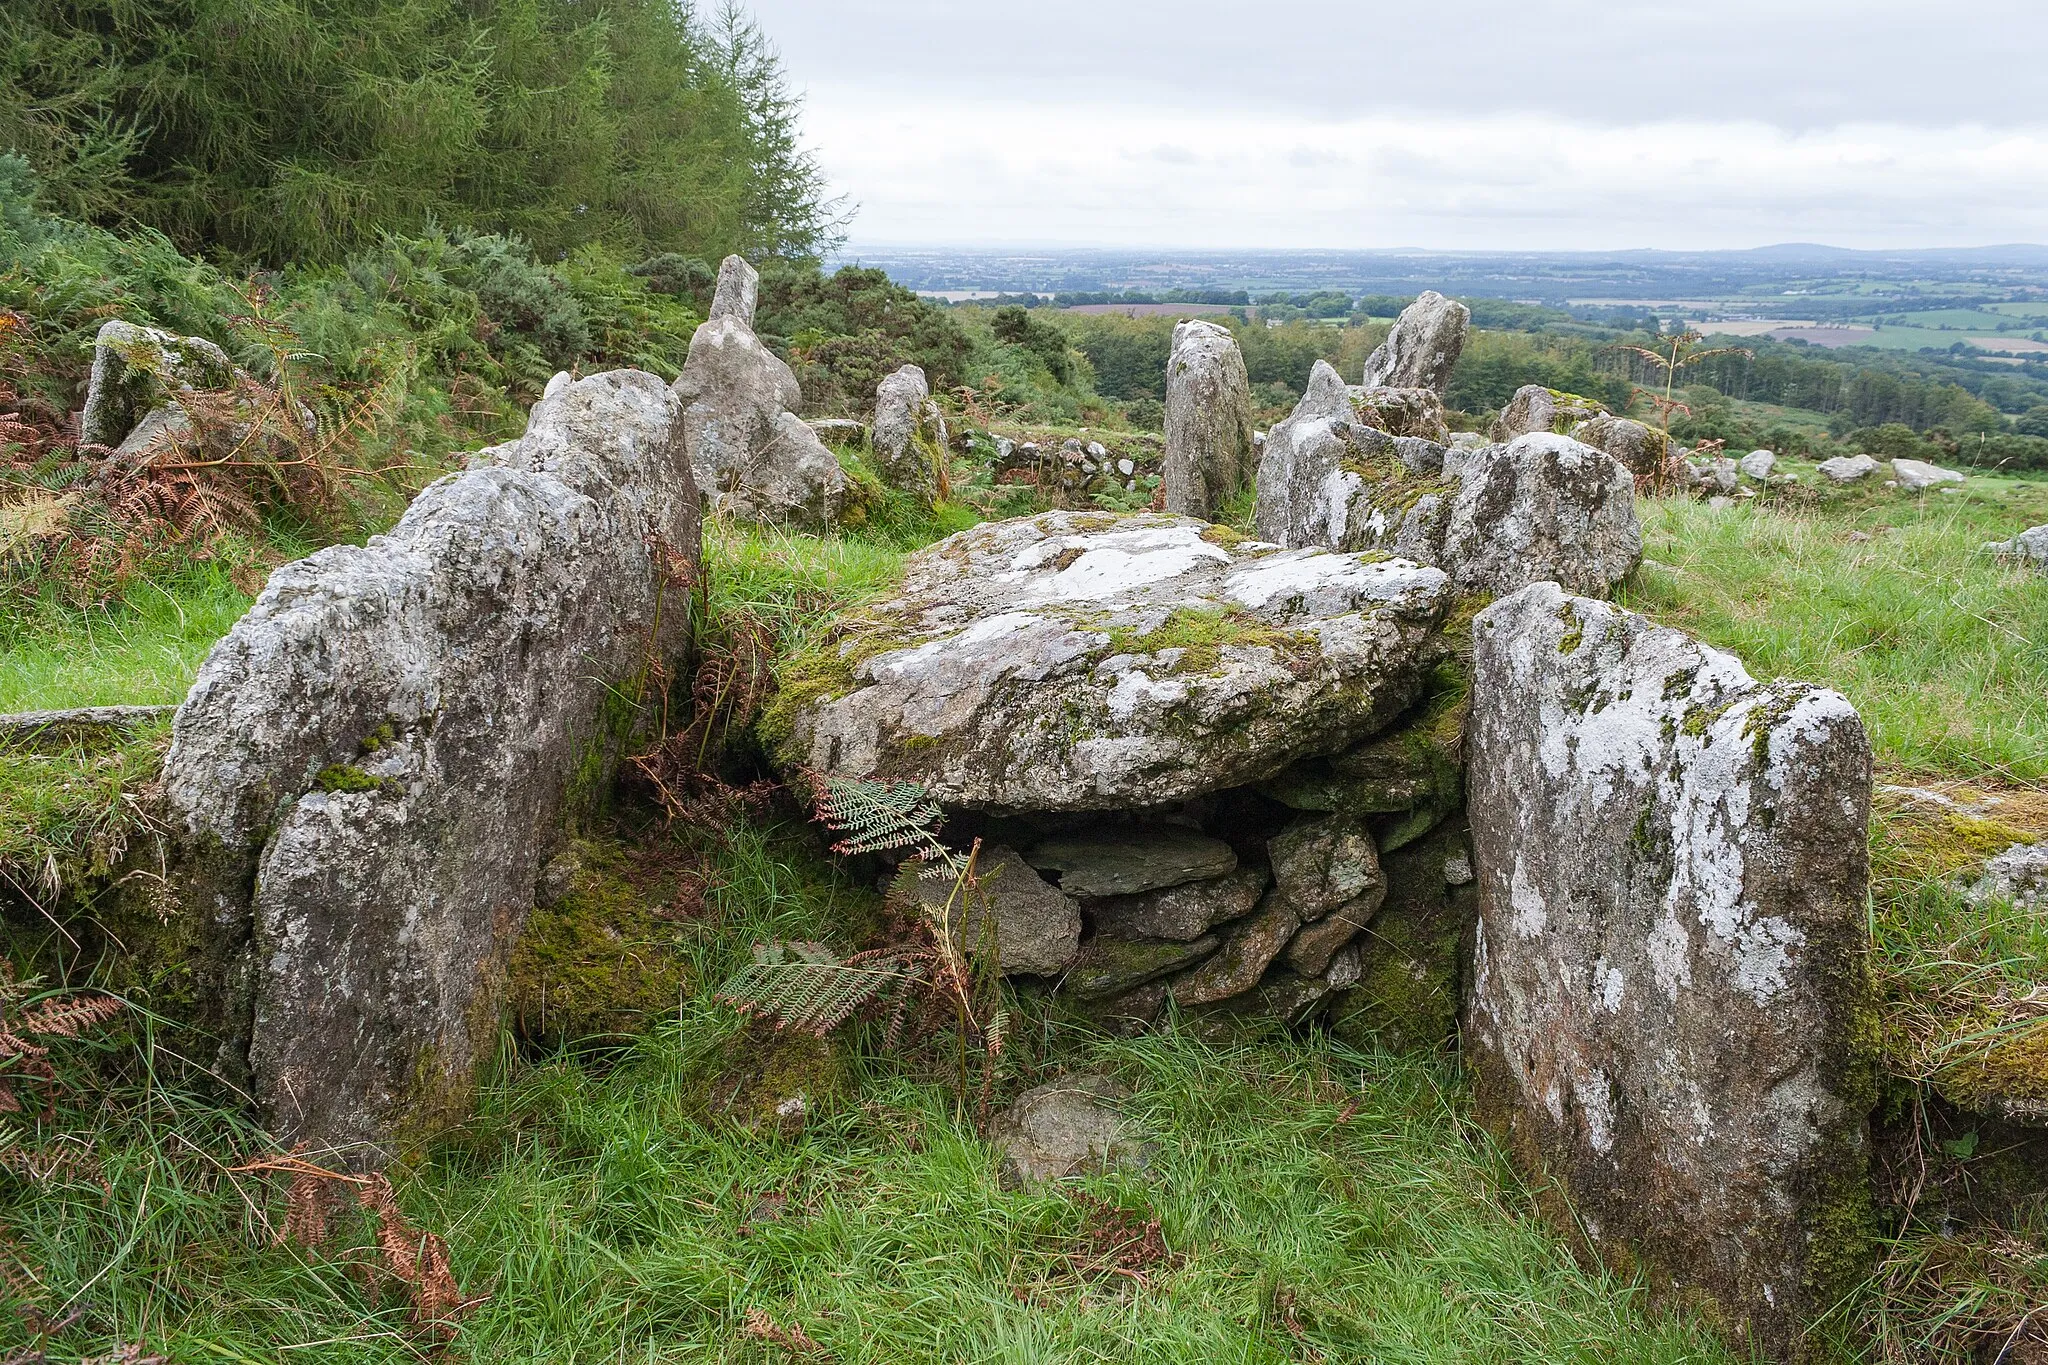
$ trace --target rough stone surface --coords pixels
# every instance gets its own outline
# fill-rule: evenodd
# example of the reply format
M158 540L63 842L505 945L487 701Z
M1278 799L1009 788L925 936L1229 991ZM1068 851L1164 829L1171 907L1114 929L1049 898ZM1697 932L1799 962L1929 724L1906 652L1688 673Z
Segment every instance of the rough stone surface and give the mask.
M1455 818L1444 822L1427 836L1384 856L1387 895L1370 922L1370 934L1357 940L1358 981L1333 1007L1332 1030L1357 1045L1374 1042L1396 1050L1438 1051L1456 1036L1462 974L1469 939L1477 921L1478 900L1465 821Z
M1576 423L1570 430L1571 437L1611 456L1626 466L1637 479L1647 482L1656 480L1669 462L1669 442L1664 433L1632 419L1604 414Z
M836 458L795 411L801 405L801 389L791 369L763 345L736 311L712 318L697 329L675 390L684 405L683 436L697 486L717 512L742 519L822 527L836 521L848 482Z
M250 1092L279 1136L325 1142L375 1141L402 1124L460 1106L480 1052L495 1045L499 979L578 784L601 780L633 720L620 706L651 659L682 660L690 631L686 589L669 581L657 542L692 566L698 553L698 499L678 438L678 402L655 375L620 370L557 387L532 412L525 435L423 490L391 533L277 568L253 609L212 649L176 719L163 774L168 815L194 870L192 907L230 945L218 1020L231 1056L246 1051Z
M713 299L707 314L707 321L730 317L751 331L754 326L759 278L758 273L748 262L736 255L728 255L720 264Z
M1218 878L1189 882L1140 894L1092 899L1085 907L1099 935L1120 939L1152 939L1192 942L1217 925L1238 919L1253 912L1270 878L1261 868L1247 867Z
M803 681L785 686L766 722L781 760L820 771L921 781L944 805L1024 811L1101 811L1155 807L1262 780L1298 758L1343 749L1381 730L1415 695L1440 653L1438 630L1451 596L1443 573L1409 564L1245 542L1185 517L1051 513L966 530L909 558L901 595L847 624L841 638L791 666Z
M907 364L880 381L871 440L875 463L886 484L914 493L928 501L937 494L937 462L946 450L947 434L943 415L931 397L926 375L919 365Z
M1737 466L1743 476L1757 482L1769 482L1773 474L1777 460L1773 451L1759 449L1751 452L1737 461Z
M1535 432L1507 444L1454 452L1436 446L1434 460L1371 427L1360 424L1332 369L1319 364L1295 413L1274 429L1260 466L1255 514L1259 534L1280 544L1387 553L1443 568L1459 589L1503 593L1548 578L1577 590L1603 596L1641 560L1641 530L1634 506L1634 474L1613 457L1567 437Z
M1968 889L1967 896L1974 902L1996 899L2009 902L2018 907L2048 909L2048 841L2029 845L2015 845L1989 860L1981 877Z
M1961 484L1966 481L1966 475L1921 461L1899 458L1891 462L1895 478L1900 488L1909 491L1921 491L1947 483Z
M1028 1187L1052 1183L1074 1175L1119 1168L1142 1168L1148 1161L1146 1146L1122 1117L1120 1106L1129 1093L1110 1077L1096 1075L1063 1077L1027 1091L991 1122L990 1140L1000 1153L1005 1179Z
M1180 1004L1194 1006L1217 1003L1252 991L1301 925L1300 917L1287 899L1269 891L1253 916L1230 929L1220 950L1200 966L1174 978L1170 985L1171 996Z
M1468 308L1433 291L1425 291L1401 313L1385 341L1367 359L1363 381L1365 388L1385 387L1410 389L1427 388L1442 396L1464 347L1471 314Z
M198 337L181 337L159 329L111 319L101 325L96 337L86 399L80 417L80 443L118 448L144 418L180 391L223 389L234 382L234 369L227 355L212 341Z
M1756 684L1734 658L1631 614L1542 583L1496 603L1476 618L1469 786L1481 906L1465 1022L1482 1116L1505 1134L1518 1160L1552 1178L1592 1244L1610 1264L1641 1269L1659 1292L1714 1301L1736 1340L1774 1358L1793 1353L1800 1328L1870 1269L1865 1123L1874 1096L1857 1022L1870 1003L1861 960L1871 756L1860 718L1839 694L1793 683Z
M1880 466L1876 460L1866 453L1852 456L1837 456L1820 462L1817 467L1819 473L1832 481L1843 483L1859 481L1876 472Z
M1277 895L1289 901L1301 921L1310 922L1361 898L1371 900L1375 908L1385 891L1373 835L1362 820L1348 813L1295 823L1267 843Z
M1089 943L1066 972L1061 983L1062 991L1086 1008L1101 1002L1122 1002L1135 990L1207 957L1217 949L1221 940L1207 933L1193 940L1097 938ZM1163 1003L1163 987L1158 994Z
M1984 546L1985 550L2000 557L2031 563L2044 573L2048 573L2048 525L2028 529L2010 541L1989 543Z
M1505 594L1531 582L1549 579L1588 595L1605 595L1641 561L1641 528L1635 512L1633 475L1615 459L1569 438L1539 433L1521 437L1506 446L1475 452L1465 469L1447 522L1440 561L1461 589Z
M1518 389L1491 426L1489 434L1492 442L1503 443L1531 433L1565 434L1581 423L1610 415L1597 401L1538 385L1529 385Z
M967 952L979 952L992 932L997 962L1004 973L1050 976L1068 967L1078 954L1081 925L1079 904L1069 895L1048 883L1015 851L999 844L983 847L978 863L984 899L956 907L961 940ZM915 884L918 898L933 910L944 909L955 887L949 879L919 878Z
M1227 329L1201 320L1187 320L1175 326L1167 369L1164 425L1166 449L1161 471L1167 512L1209 520L1214 518L1224 501L1241 490L1254 473L1249 381L1236 340Z
M1352 390L1355 407L1361 420L1396 437L1421 439L1441 446L1448 444L1451 436L1442 399L1435 389L1376 386Z
M1237 856L1227 843L1179 826L1149 824L1057 837L1033 846L1025 859L1041 871L1057 875L1061 889L1071 895L1094 897L1126 896L1224 876L1237 869Z

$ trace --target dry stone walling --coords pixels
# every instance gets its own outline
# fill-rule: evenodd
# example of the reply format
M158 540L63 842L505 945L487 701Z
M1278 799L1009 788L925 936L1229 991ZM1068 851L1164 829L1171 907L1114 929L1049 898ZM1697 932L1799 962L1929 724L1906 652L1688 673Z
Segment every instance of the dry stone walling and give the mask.
M1258 474L1256 522L1260 536L1283 545L1386 552L1443 568L1459 590L1504 593L1541 579L1555 579L1580 592L1603 596L1641 560L1641 532L1634 506L1634 478L1624 465L1602 452L1566 437L1540 433L1476 449L1456 449L1417 437L1392 435L1375 423L1376 413L1325 364L1318 361L1305 394L1292 415L1268 433Z
M920 495L928 503L937 496L939 463L945 458L948 442L946 423L938 405L931 397L925 372L916 364L906 364L880 382L870 441L876 466L885 484Z
M690 634L689 586L700 547L698 496L680 440L680 400L658 376L620 371L551 384L519 440L474 455L469 469L425 488L393 530L362 547L334 546L275 571L256 605L210 653L176 719L163 782L190 892L213 937L210 1000L228 1055L274 1133L321 1143L372 1142L460 1107L481 1051L496 1044L499 975L534 902L536 881L575 799L599 790L635 716L629 701L655 668L681 664Z
M1192 319L1176 325L1167 369L1164 421L1166 449L1162 471L1166 512L1208 519L1214 517L1225 502L1250 482L1255 465L1248 375L1236 340L1225 327Z
M1550 1177L1559 1221L1580 1227L1607 1264L1642 1272L1660 1292L1706 1306L1737 1338L1776 1359L1796 1354L1800 1330L1869 1271L1871 1241L1865 1126L1875 1087L1860 1028L1869 1006L1861 958L1872 755L1859 717L1840 694L1796 683L1755 683L1736 659L1627 612L1539 583L1494 604L1476 618L1468 799L1481 898L1464 1033L1484 1119L1503 1130L1521 1163Z
M1472 880L1460 831L1437 843L1434 858L1406 868L1421 885L1393 889L1381 856L1438 829L1458 808L1454 729L1430 692L1452 594L1443 573L1417 565L1256 543L1185 517L1055 513L967 530L912 557L900 596L865 613L796 670L808 682L780 696L767 728L786 766L923 783L953 816L956 837L980 836L995 874L988 885L1005 969L1050 977L1068 998L1103 1018L1150 1020L1168 996L1195 1013L1249 1010L1299 1021L1330 1007L1362 980L1411 980L1416 952L1441 953L1442 924L1361 938L1391 898L1418 916L1444 904L1448 882Z
M758 275L746 262L734 255L724 261L709 319L694 333L685 364L674 388L682 403L684 440L696 482L714 513L749 520L824 528L837 520L847 488L847 477L832 452L797 414L802 402L802 390L791 368L762 344L752 326Z

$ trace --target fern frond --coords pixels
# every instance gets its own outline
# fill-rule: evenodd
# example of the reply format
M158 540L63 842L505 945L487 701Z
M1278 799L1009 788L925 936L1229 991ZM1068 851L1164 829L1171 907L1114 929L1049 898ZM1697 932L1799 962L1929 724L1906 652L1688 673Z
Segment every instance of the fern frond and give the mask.
M832 849L846 855L912 849L920 858L935 858L946 851L935 837L945 815L922 784L813 774L816 818L844 836Z
M924 953L865 953L843 960L819 943L775 942L754 947L753 960L734 973L716 995L718 999L748 1014L772 1018L778 1026L810 1032L821 1037L840 1026L869 1003L923 979L926 968Z
M38 1035L75 1038L110 1019L126 1006L122 1000L115 996L74 994L46 1000L23 1012L15 1022L21 1030Z

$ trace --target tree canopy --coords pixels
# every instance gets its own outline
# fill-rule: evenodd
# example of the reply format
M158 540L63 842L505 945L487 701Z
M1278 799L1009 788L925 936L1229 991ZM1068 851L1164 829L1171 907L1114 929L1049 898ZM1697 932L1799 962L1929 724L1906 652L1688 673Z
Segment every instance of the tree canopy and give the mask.
M152 226L185 250L269 263L336 261L388 231L416 232L437 224L518 235L549 260L594 244L629 255L812 254L833 243L839 222L815 163L796 138L796 112L773 48L732 0L706 19L678 0L58 0L12 0L0 48L0 148L28 156L58 212L109 226Z

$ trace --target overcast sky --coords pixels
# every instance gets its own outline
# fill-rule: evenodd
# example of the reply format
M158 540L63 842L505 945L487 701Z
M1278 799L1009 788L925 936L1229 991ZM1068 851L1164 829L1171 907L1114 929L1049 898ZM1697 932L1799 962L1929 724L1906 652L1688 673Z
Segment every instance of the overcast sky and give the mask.
M919 0L751 0L808 106L804 127L836 188L858 203L852 242L1247 247L1514 249L1713 248L1805 241L1877 248L2048 241L2048 0L1405 0L1397 5L1368 0L1050 0L964 4Z

